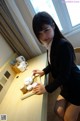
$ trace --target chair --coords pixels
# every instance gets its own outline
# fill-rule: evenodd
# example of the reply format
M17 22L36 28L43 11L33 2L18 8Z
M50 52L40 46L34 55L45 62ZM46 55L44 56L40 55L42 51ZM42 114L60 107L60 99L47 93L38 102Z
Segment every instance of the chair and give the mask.
M76 47L75 49L74 47L74 51L76 56L76 63L79 69L80 69L80 47Z

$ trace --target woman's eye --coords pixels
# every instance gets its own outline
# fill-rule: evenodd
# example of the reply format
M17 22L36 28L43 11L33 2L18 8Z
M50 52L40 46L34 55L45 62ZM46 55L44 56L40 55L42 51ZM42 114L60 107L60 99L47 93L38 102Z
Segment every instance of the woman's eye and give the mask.
M46 29L45 32L49 30L47 29Z
M45 32L49 31L51 29L45 29Z

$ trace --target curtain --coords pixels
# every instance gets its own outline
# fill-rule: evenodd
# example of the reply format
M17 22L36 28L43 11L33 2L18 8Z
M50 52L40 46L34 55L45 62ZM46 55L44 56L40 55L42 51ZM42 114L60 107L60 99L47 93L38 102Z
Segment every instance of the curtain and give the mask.
M5 2L5 0L0 0L0 5L1 3L0 7L1 5L0 10L1 14L0 19L0 24L1 22L0 26L0 30L1 34L4 38L6 41L10 46L13 50L13 51L19 55L23 55L26 59L29 59L33 57L42 53L40 48L37 44L37 48L36 49L34 45L34 47L32 50L32 46L31 48L30 43L27 43L27 39L26 37L26 42L24 37L25 36L23 36L15 22L10 12L10 11L7 6ZM35 44L35 42L33 43Z

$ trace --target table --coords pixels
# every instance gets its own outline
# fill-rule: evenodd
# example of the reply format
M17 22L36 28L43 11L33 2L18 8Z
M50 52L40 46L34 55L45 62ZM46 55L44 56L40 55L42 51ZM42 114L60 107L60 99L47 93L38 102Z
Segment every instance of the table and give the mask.
M38 56L31 59L26 62L28 62L28 66L26 70L26 71L20 73L16 75L16 76L12 82L12 83L7 92L5 96L0 105L0 114L3 115L1 114L6 114L7 116L7 121L47 121L47 93L46 93L42 95L33 95L23 100L21 100L21 96L23 95L20 89L20 88L23 84L24 83L24 79L28 76L31 76L32 70L35 69L40 69L42 70L46 65L47 58L47 54L45 53L43 54ZM44 76L42 77L41 78L41 79L44 85L45 80L45 76Z

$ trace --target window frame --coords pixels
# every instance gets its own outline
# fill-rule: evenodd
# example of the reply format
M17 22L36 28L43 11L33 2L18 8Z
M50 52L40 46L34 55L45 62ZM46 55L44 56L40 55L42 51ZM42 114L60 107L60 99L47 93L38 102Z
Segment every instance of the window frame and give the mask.
M76 25L77 26L72 26L72 25L69 15L65 2L65 0L63 4L62 0L52 0L53 3L55 7L55 9L57 13L57 15L61 24L62 28L63 28L62 33L65 34L66 34L80 28L80 24ZM35 11L30 1L31 0L25 0L25 2L26 4L29 9L29 10L33 15L31 16L34 16L36 12ZM66 25L65 23L66 20Z

